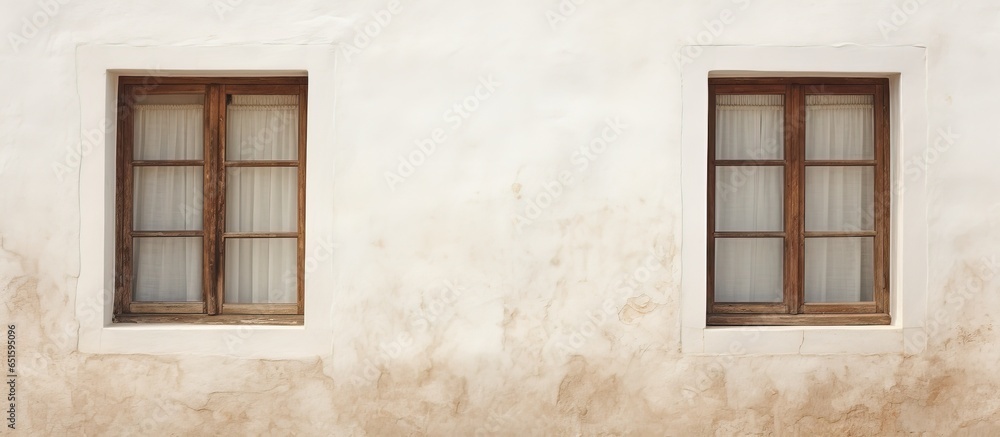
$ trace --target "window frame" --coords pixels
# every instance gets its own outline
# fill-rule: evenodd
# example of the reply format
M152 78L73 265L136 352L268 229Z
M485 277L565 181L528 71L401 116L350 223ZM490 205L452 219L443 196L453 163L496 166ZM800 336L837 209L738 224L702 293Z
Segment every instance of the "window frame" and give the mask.
M183 77L161 76L120 76L118 82L115 192L114 298L112 323L262 324L273 325L302 325L304 316L306 153L306 137L308 78L295 76L255 77ZM227 161L225 157L226 135L226 109L230 95L298 95L298 157L294 160ZM225 239L240 237L271 238L296 238L296 303L225 304ZM236 167L297 167L297 230L293 232L225 232L225 207L226 169ZM132 239L138 236L202 236L202 302L132 302ZM205 95L204 126L204 156L199 160L134 160L132 106L146 95L188 94L201 93ZM135 231L132 226L133 212L134 167L149 165L201 165L203 172L203 225L201 231Z
M889 80L885 78L857 77L727 77L708 79L707 219L706 236L706 326L855 325L890 325L890 229L891 225L890 160L891 141ZM784 229L780 232L721 232L715 230L715 166L780 165L784 170ZM873 301L854 303L804 303L804 241L810 237L849 237L854 236L873 237ZM805 197L804 182L806 166L869 166L874 168L873 230L854 232L806 232L804 228ZM716 96L721 94L779 94L784 96L784 154L781 160L715 160L715 133ZM716 237L779 237L784 239L783 262L783 299L780 303L714 302L714 273ZM805 103L806 95L867 94L874 97L873 124L874 160L805 160Z
M855 356L882 354L897 356L921 353L926 347L929 329L928 301L938 295L928 287L927 215L928 189L924 178L904 172L904 163L922 158L929 148L932 129L928 121L927 48L917 46L729 46L689 45L680 48L701 53L679 67L681 121L679 127L680 149L676 169L680 174L680 202L670 203L664 214L680 218L680 349L685 356L788 355L812 356L832 354ZM890 325L836 326L706 326L706 211L708 79L726 77L779 77L873 77L890 79L890 98L892 211Z

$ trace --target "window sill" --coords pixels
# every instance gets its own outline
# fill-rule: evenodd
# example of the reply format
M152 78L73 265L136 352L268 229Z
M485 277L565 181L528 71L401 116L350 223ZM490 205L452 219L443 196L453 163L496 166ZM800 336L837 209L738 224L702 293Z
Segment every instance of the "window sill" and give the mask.
M867 325L861 326L714 326L703 328L684 328L683 353L699 355L776 355L787 354L810 355L845 354L861 355L892 354L904 353L904 338L911 333L898 326L892 325Z
M81 344L81 352L105 354L140 354L161 355L172 354L225 356L247 358L276 359L295 359L327 355L330 350L329 340L323 333L304 325L213 325L163 322L159 323L125 323L111 324L83 334L96 342Z

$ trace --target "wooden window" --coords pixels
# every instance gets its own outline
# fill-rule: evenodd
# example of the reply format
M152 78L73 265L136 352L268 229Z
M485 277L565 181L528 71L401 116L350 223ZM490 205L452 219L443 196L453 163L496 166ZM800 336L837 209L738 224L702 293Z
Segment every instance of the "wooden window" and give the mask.
M889 254L890 204L888 79L866 78L717 78L709 80L707 325L856 325L889 323Z
M306 119L307 78L300 77L224 78L123 77L119 78L116 192L116 242L114 322L158 322L224 324L302 324L304 309L304 254Z

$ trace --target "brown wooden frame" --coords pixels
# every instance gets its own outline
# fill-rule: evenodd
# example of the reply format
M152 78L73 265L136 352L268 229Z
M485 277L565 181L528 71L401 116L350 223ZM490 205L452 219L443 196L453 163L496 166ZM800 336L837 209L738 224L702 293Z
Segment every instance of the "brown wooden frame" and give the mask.
M870 325L890 323L889 304L890 179L889 168L890 131L889 126L889 82L883 78L834 78L787 77L783 78L709 78L708 148L707 287L707 325ZM849 237L873 237L874 288L873 301L853 303L804 303L804 246L806 237ZM804 182L806 166L866 166L874 168L874 225L871 231L845 232L806 232L804 228L805 198ZM805 160L805 96L823 94L872 94L874 101L874 160ZM720 232L715 230L716 166L744 166L763 165L784 167L784 230L779 232ZM784 130L784 158L779 160L715 160L716 96L725 94L778 94L784 96L785 115ZM775 303L715 302L714 290L716 238L779 237L784 239L783 300Z
M308 82L306 77L135 77L119 77L118 86L118 116L116 162L116 193L115 294L113 323L124 323L271 324L298 325L303 324L304 306L305 190L306 125ZM225 157L226 111L229 96L236 94L259 94L294 95L299 96L298 159L281 161L269 160L226 161ZM224 293L225 239L240 238L297 238L297 303L281 304L225 304ZM298 169L298 191L297 232L225 232L225 195L226 169L232 167L289 167ZM166 95L170 94L202 94L205 98L204 158L196 160L135 160L133 151L134 105L145 95ZM203 242L203 302L132 302L134 276L132 258L133 238L150 236L171 237L201 237ZM133 209L134 167L153 166L201 166L203 171L203 226L201 231L135 231L133 225Z

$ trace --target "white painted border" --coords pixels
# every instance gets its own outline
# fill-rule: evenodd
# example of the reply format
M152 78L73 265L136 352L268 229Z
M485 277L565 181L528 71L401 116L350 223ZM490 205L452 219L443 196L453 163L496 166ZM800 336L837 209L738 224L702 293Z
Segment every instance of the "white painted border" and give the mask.
M925 48L912 46L894 47L791 47L690 46L681 48L689 57L682 73L682 175L683 227L681 299L682 352L692 354L850 354L917 353L923 349L926 339L924 332L927 308L927 226L925 177L903 187L902 163L924 154L928 143ZM891 82L892 132L891 168L893 192L891 236L890 309L892 324L888 326L835 327L706 327L706 280L707 148L708 78L720 76L841 76L846 75L889 77Z
M107 122L106 133L82 159L80 170L80 240L81 270L77 287L76 313L79 324L79 350L86 353L161 354L181 353L266 358L288 358L328 355L332 352L333 323L330 317L335 287L332 274L332 255L313 258L316 268L308 269L305 276L306 302L304 326L217 326L166 324L111 324L114 259L114 218L116 78L120 75L169 75L182 76L224 75L235 76L304 75L309 76L306 194L309 205L306 210L306 256L323 253L329 246L321 247L321 242L333 241L333 210L314 205L333 205L332 188L334 181L335 45L270 45L207 47L141 47L93 45L79 47L77 51L77 83L81 109L81 140L92 138Z

